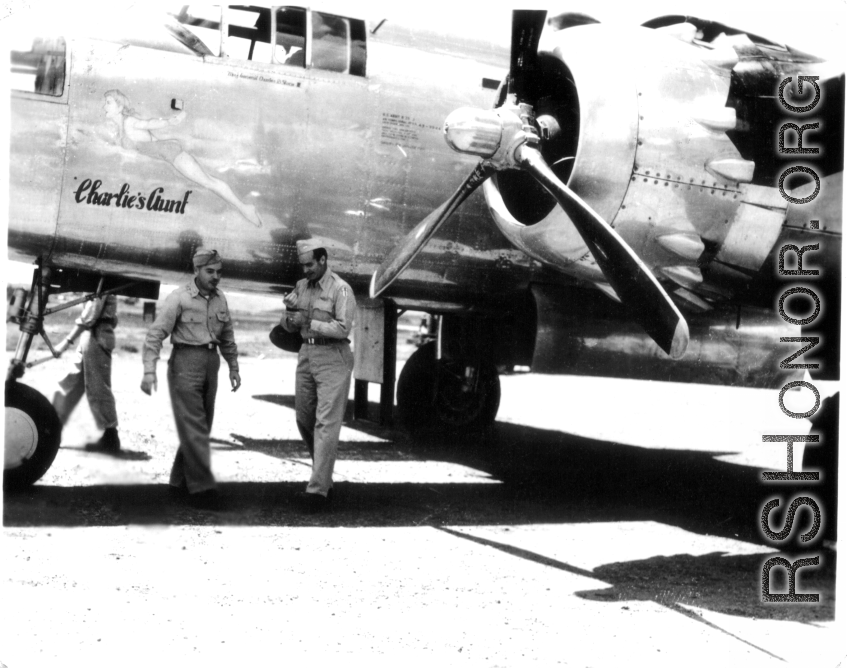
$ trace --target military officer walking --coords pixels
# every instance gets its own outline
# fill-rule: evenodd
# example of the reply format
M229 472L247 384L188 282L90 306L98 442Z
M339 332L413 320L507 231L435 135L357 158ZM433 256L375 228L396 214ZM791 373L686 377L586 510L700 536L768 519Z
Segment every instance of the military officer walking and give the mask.
M289 332L300 331L304 344L300 347L295 383L295 407L297 428L312 457L312 473L306 489L299 497L308 511L320 511L327 507L332 486L332 475L337 453L339 437L348 397L354 360L349 341L356 304L351 287L327 266L327 250L314 240L297 241L298 260L306 277L298 282L293 292L284 298L285 308L279 324Z
M86 445L86 449L110 453L118 453L121 446L117 428L118 424L115 401L111 386L112 351L115 347L115 337L114 328L117 324L117 296L110 294L90 300L84 308L82 315L75 321L75 328L54 350L60 355L73 345L77 337L82 334L76 354L75 367L59 384L59 388L54 394L53 405L62 424L66 423L84 393L87 398L97 427L103 431L102 437L95 443Z
M140 389L149 395L157 386L156 366L164 339L170 334L173 347L168 364L168 385L180 444L171 470L170 485L174 491L188 491L190 502L201 507L218 507L217 485L211 470L210 434L213 420L220 359L218 348L229 366L229 378L234 392L241 385L233 328L226 298L217 287L221 277L223 266L222 257L214 250L198 250L193 258L194 278L187 284L174 290L166 299L161 312L147 334L143 352L144 374Z

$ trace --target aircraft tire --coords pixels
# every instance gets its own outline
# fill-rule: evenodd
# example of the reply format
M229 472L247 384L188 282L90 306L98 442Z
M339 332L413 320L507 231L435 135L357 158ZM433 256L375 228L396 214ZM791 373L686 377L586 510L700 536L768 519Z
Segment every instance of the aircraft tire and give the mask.
M397 388L398 416L402 424L414 434L447 433L471 433L480 431L493 424L500 403L500 386L498 374L493 364L483 362L478 371L479 376L475 392L468 392L462 389L462 380L465 364L461 361L435 361L436 346L433 341L419 348L407 361L398 379Z
M6 382L5 397L5 424L4 489L20 489L30 486L43 476L53 463L61 443L62 425L54 408L44 396L29 386L11 380Z

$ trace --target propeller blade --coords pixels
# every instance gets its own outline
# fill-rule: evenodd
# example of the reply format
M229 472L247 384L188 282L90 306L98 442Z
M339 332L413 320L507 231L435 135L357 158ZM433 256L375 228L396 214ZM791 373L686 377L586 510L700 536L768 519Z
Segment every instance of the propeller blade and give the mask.
M373 274L370 287L370 297L374 298L380 294L395 281L452 213L488 178L497 170L487 161L481 161L450 198L424 218L389 254Z
M555 175L537 149L524 145L519 150L518 161L522 169L531 173L538 182L551 193L574 224L594 256L607 279L632 316L665 352L675 359L683 356L689 341L688 326L682 315L653 275L631 248L626 243L605 221Z
M515 93L518 103L526 101L532 76L537 60L537 51L547 12L543 10L513 10L511 56L509 78L509 93Z

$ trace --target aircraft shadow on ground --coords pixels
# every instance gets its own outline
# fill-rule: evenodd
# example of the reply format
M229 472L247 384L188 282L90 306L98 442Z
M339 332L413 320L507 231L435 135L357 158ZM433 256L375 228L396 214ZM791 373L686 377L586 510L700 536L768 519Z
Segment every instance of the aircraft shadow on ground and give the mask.
M318 515L302 514L295 501L308 472L301 482L245 482L220 484L225 506L221 511L198 510L171 496L166 484L125 484L66 487L40 485L5 496L4 520L6 527L42 526L74 527L140 525L196 525L366 527L430 526L532 560L586 574L612 586L577 594L596 601L653 600L687 614L684 604L740 615L810 621L833 618L835 552L821 549L826 524L812 543L802 545L794 538L807 529L801 513L791 539L781 550L787 554L824 554L820 567L800 570L801 591L824 591L820 606L773 606L760 603L758 578L765 556L679 555L603 565L587 573L528 552L461 533L463 527L494 525L566 524L649 521L671 525L699 534L717 536L761 544L763 554L775 547L763 540L759 526L762 505L776 496L788 501L801 492L796 489L760 485L758 470L717 460L714 453L646 449L501 422L488 432L458 443L453 439L436 437L414 441L401 431L358 420L349 420L345 427L381 437L379 441L344 440L340 445L340 460L382 461L437 460L464 465L484 473L480 482L338 482L332 512ZM263 440L232 434L239 445L217 440L212 447L223 449L239 448L283 459L309 459L300 440ZM275 397L274 402L284 406L293 398ZM784 586L774 579L775 592Z
M626 562L605 564L592 570L593 577L612 584L611 588L577 592L578 596L590 600L623 601L655 601L667 607L678 610L685 605L739 615L812 622L835 619L834 580L836 553L828 550L817 553L823 563L821 567L800 570L797 579L797 592L819 592L819 603L812 605L805 603L766 605L761 602L761 584L754 575L762 573L763 564L772 554L730 555L720 552L695 556L688 554L654 557ZM773 593L784 593L788 591L786 569L775 569L771 584Z
M489 432L459 441L448 436L413 440L402 431L359 420L347 420L346 438L340 443L339 460L372 461L438 460L466 466L481 472L490 483L341 482L336 485L340 498L335 512L319 521L333 525L375 526L564 523L632 521L657 521L701 534L722 536L766 545L759 525L762 505L777 496L787 501L802 493L814 494L814 487L763 485L757 469L716 460L717 454L682 450L655 450L507 423L498 423ZM167 499L165 485L99 485L83 487L55 487L39 484L26 491L6 494L5 521L7 526L42 525L69 526L97 524L100 516L107 525L141 521L182 523L186 515L168 513L174 504ZM223 483L222 489L233 505L232 523L261 524L301 524L303 519L290 513L289 497L302 488L302 482ZM299 440L258 439L232 434L237 443L213 439L213 449L243 449L282 459L308 460L308 452ZM99 503L110 513L76 515L73 508ZM376 435L382 440L372 441L349 438L349 430ZM829 529L826 518L816 540L801 547L814 548ZM32 503L44 504L44 514L27 512ZM796 522L806 530L804 513L799 514ZM284 404L293 398L274 397L276 403Z
M811 623L835 619L835 589L836 553L827 549L821 556L821 567L807 570L798 577L798 591L819 592L820 600L815 604L792 603L776 605L761 603L760 580L754 576L761 573L763 563L774 554L727 555L723 551L701 555L681 554L605 564L589 570L501 542L464 533L459 529L440 527L441 531L462 539L496 549L516 557L573 574L603 581L607 586L591 590L578 591L574 594L583 599L620 605L629 610L625 604L634 601L650 601L724 631L710 622L706 622L692 608L700 608L725 614L756 618L791 620ZM787 571L775 568L771 583L772 593L787 592Z
M340 446L340 459L373 461L424 458L464 465L488 474L492 480L504 482L502 493L509 501L497 506L495 515L517 505L529 513L524 522L557 521L555 513L561 513L564 521L655 520L697 533L714 535L774 546L764 541L760 526L761 509L767 501L779 497L783 506L798 495L821 496L815 484L782 484L778 488L761 482L759 469L721 461L716 457L733 453L653 449L576 436L562 432L500 422L486 433L463 438L435 436L412 439L403 430L384 427L373 422L354 419L349 405L345 427L383 439L378 441L343 440ZM309 458L301 441L259 440L235 434L231 435L247 449L280 458ZM834 537L834 512L830 512L812 546L826 537ZM255 398L294 408L293 395L262 395ZM465 524L475 523L475 511L469 507ZM378 404L369 403L369 415L378 415ZM793 548L809 548L796 542Z

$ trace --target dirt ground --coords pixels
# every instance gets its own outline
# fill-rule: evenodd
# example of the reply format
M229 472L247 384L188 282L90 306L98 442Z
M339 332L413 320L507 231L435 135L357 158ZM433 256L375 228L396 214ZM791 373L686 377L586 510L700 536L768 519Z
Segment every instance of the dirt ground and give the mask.
M31 490L4 495L4 550L10 567L7 591L20 595L71 580L99 592L91 565L57 564L55 548L77 556L87 542L106 553L132 569L110 572L109 579L133 596L136 613L120 612L129 621L156 601L171 600L154 581L150 563L169 564L174 543L193 554L205 554L221 535L230 536L220 547L232 554L248 548L268 551L280 537L304 550L286 566L296 571L321 562L331 572L360 568L362 587L352 605L358 616L350 625L383 615L378 600L394 601L395 611L434 625L428 589L456 578L484 578L443 591L437 605L452 601L463 609L482 591L493 598L475 602L481 616L496 613L497 624L525 625L525 634L485 659L482 643L494 629L466 628L462 646L483 665L522 665L521 661L497 663L531 644L535 665L552 665L555 616L576 614L585 605L602 616L572 623L594 634L613 622L606 614L635 614L643 605L691 624L698 634L714 634L762 660L785 656L741 625L754 621L791 625L766 636L775 642L781 633L815 634L831 628L835 614L835 551L819 543L794 553L821 555L820 568L800 570L798 590L822 592L819 605L762 605L759 576L764 560L778 553L761 538L757 513L765 494L754 468L722 460L726 447L710 452L693 445L653 448L609 439L596 417L590 420L600 437L533 422L528 386L543 387L546 399L558 392L586 416L574 391L613 387L594 380L549 381L529 375L503 376L503 403L496 428L464 442L412 439L400 429L347 415L336 473L337 504L329 515L304 515L292 501L308 477L309 459L295 429L293 409L294 355L272 348L266 337L278 314L273 303L246 297L235 318L244 386L235 394L228 391L222 374L213 437L213 465L226 505L220 512L194 509L168 496L167 480L177 441L160 361L161 386L152 398L139 392L144 324L140 304L121 304L113 377L123 449L116 457L86 452L83 445L99 436L84 401L69 422L54 466ZM227 581L233 572L212 555L206 572L217 606L226 590L242 604L259 605L262 594L247 584L235 591ZM23 380L48 396L70 362L65 358L31 368ZM521 612L520 593L511 592L511 613L493 603L497 591L510 591L515 577L518 589L541 587L534 611ZM442 651L435 638L421 627L396 651ZM414 348L415 316L408 316L401 331L398 370ZM581 581L571 593L550 599L549 572ZM462 542L472 554L440 553L444 537ZM398 637L368 626L372 641L387 649ZM70 327L68 319L48 326L57 341ZM84 630L85 614L77 611L63 622ZM395 546L379 558L371 550L379 539ZM377 418L378 386L371 386L370 418ZM654 642L666 651L675 640L659 631ZM681 425L697 412L679 407ZM344 584L336 594L322 594L339 606ZM158 642L175 642L163 626ZM193 626L185 632L196 643L201 632ZM39 614L25 604L16 614ZM497 563L476 562L482 552ZM17 334L7 331L7 351ZM376 558L383 576L371 573ZM786 587L777 573L774 590ZM48 643L46 634L37 632L38 643ZM678 401L671 391L662 402ZM279 600L268 611L279 615ZM332 561L342 549L344 562Z

